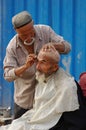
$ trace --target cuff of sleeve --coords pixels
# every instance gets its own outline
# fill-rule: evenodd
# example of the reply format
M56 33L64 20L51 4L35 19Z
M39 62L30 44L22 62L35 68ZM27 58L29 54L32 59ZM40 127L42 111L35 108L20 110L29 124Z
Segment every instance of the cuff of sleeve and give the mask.
M16 78L18 77L16 76L14 70L16 69L12 69L11 71L10 69L10 76Z
M16 69L12 69L12 71L11 69L7 75L5 72L5 79L9 81L13 81L19 77L17 75L16 77L14 70Z
M61 53L68 53L71 49L71 45L66 42L67 43L63 42L61 43L64 44L64 52Z

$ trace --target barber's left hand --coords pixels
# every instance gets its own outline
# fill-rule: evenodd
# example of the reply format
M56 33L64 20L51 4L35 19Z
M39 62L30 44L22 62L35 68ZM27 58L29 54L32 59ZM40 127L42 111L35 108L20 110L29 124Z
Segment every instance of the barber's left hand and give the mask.
M51 51L51 48L55 50L54 43L50 42L52 43L48 43L44 45L42 49L44 50L42 51Z

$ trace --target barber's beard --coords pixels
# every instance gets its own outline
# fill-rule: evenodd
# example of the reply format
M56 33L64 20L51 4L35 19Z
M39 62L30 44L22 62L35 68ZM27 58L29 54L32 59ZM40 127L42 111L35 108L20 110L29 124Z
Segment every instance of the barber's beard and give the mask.
M45 80L45 74L39 71L37 71L36 74L36 79L39 83L43 83Z

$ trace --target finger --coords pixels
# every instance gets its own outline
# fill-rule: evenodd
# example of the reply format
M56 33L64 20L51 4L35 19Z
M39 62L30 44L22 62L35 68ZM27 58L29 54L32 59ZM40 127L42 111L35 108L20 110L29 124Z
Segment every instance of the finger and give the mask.
M34 59L38 58L36 57L38 56L34 54L32 55L27 56L30 57Z

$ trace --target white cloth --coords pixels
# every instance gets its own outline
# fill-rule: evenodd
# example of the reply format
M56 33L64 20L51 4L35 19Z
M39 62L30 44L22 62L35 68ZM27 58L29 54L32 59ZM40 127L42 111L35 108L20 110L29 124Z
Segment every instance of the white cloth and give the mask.
M63 112L72 111L73 111L79 108L77 93L77 87L74 81L74 78L69 75L61 69L59 69L56 73L52 74L47 80L47 83L38 83L37 87L36 85L35 99L35 103L33 109L25 113L22 117L18 119L13 121L14 122L10 125L9 129L0 129L1 130L15 130L13 129L20 130L47 130L53 127L59 120Z

